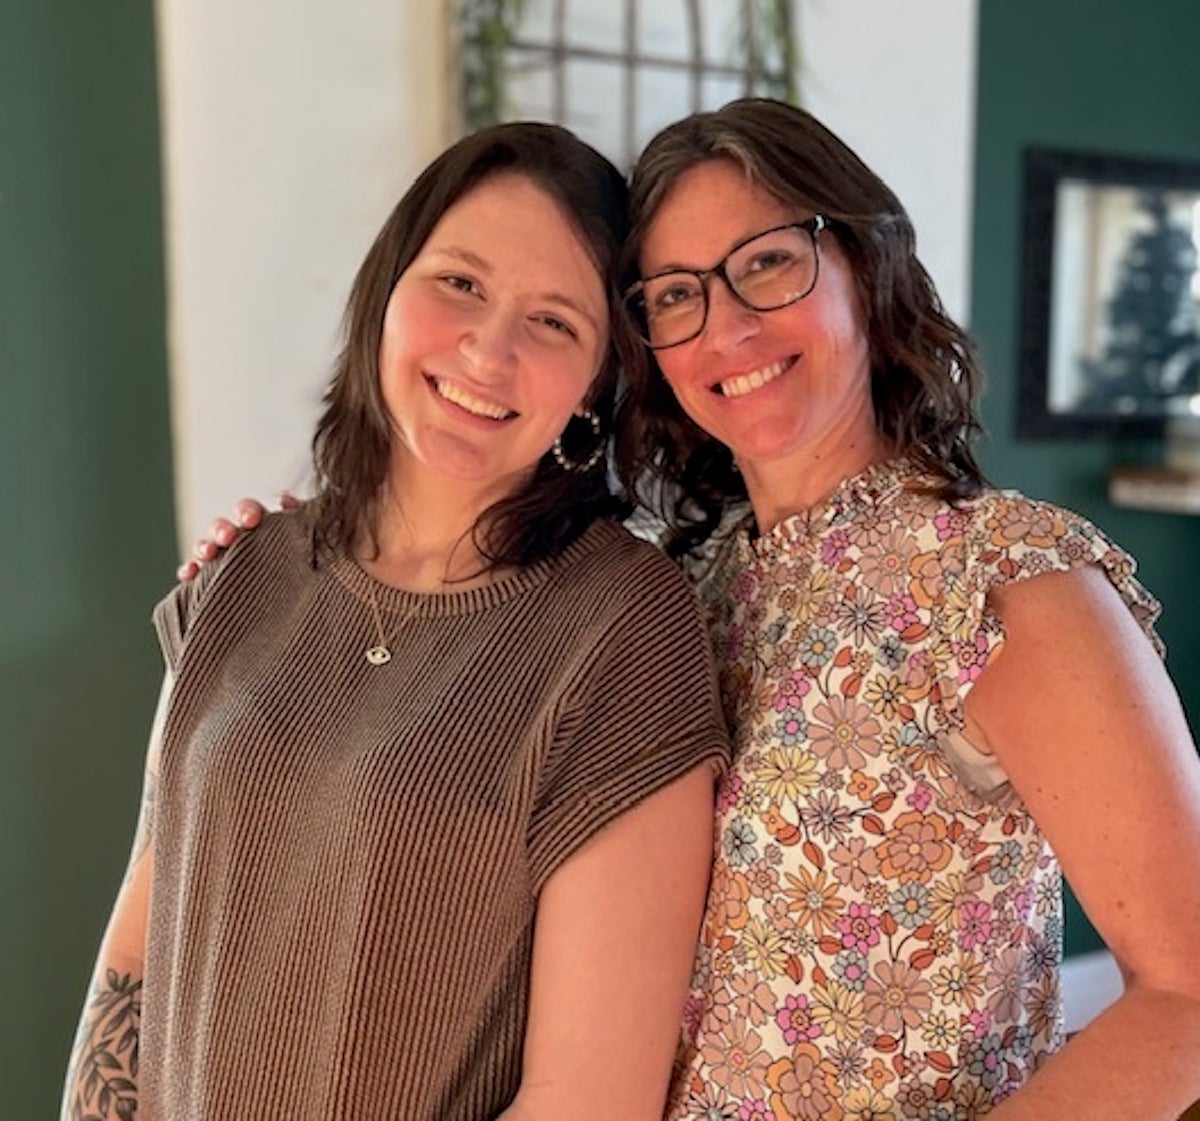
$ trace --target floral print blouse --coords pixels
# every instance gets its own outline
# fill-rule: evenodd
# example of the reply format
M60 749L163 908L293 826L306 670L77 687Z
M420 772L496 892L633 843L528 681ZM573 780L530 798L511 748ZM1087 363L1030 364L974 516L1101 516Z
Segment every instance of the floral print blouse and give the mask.
M669 1112L672 1121L958 1121L982 1116L1013 1091L1060 1045L1061 879L1055 856L993 758L975 750L963 737L965 697L1005 638L986 596L998 585L1087 564L1099 564L1161 652L1152 628L1159 606L1133 578L1134 562L1089 522L1070 512L1008 492L990 491L954 506L913 488L920 476L905 460L874 466L842 484L823 506L790 518L755 540L748 516L719 536L716 557L697 586L710 613L737 758L718 791L715 867Z

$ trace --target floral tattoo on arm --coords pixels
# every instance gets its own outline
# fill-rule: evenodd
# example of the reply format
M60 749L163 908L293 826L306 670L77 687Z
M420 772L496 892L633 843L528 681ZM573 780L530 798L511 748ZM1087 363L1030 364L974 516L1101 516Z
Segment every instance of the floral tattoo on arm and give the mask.
M122 975L109 968L104 979L94 986L74 1044L63 1121L135 1121L138 1104L137 1084L142 980L128 973Z

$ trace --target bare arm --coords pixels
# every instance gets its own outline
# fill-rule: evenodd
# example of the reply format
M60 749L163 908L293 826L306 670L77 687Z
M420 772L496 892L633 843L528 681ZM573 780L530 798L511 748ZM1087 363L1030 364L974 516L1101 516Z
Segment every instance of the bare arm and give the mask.
M1008 636L1003 652L985 672L966 703L970 721L986 738L1054 848L1080 901L1121 965L1126 979L1125 995L1070 1042L1018 1093L989 1116L1001 1121L1086 1115L1092 1121L1127 1119L1174 1121L1200 1094L1200 763L1175 691L1158 657L1102 573L1091 568L1048 575L1006 588L993 599Z
M158 764L158 741L171 683L168 676L160 695L146 766L142 804L127 873L120 888L101 945L69 1061L60 1116L63 1121L78 1121L94 1118L130 1121L136 1114L138 1099L138 1059L140 1039L140 1017L149 895L154 849L154 825Z
M537 913L530 1010L525 1043L522 1084L517 1098L502 1117L508 1121L661 1121L711 862L713 783L711 767L703 764L614 821L556 870L541 893Z

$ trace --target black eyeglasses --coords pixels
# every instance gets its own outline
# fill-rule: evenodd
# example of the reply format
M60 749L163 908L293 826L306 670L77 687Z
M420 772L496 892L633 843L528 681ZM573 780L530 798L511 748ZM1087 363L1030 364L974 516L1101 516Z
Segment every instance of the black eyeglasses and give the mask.
M670 270L648 277L630 287L622 300L642 340L654 351L675 346L696 338L704 329L709 309L709 279L719 276L736 299L752 311L771 311L801 300L815 288L819 271L818 233L829 225L825 217L818 214L802 222L787 224L760 232L737 244L715 267L705 270Z

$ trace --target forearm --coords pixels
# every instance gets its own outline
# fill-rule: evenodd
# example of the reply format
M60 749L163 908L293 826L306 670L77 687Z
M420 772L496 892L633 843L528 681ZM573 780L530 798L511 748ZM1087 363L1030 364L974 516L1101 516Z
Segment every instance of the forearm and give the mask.
M1046 1118L1086 1116L1091 1121L1174 1121L1200 1097L1200 998L1133 985L1124 996L1068 1043L1023 1089L989 1115L989 1121L1042 1121Z
M140 1040L143 969L141 960L124 955L106 953L102 950L80 1020L68 1067L61 1112L61 1121L81 1121L85 1118L101 1118L105 1121L131 1121L136 1115L138 1099L138 1060Z

